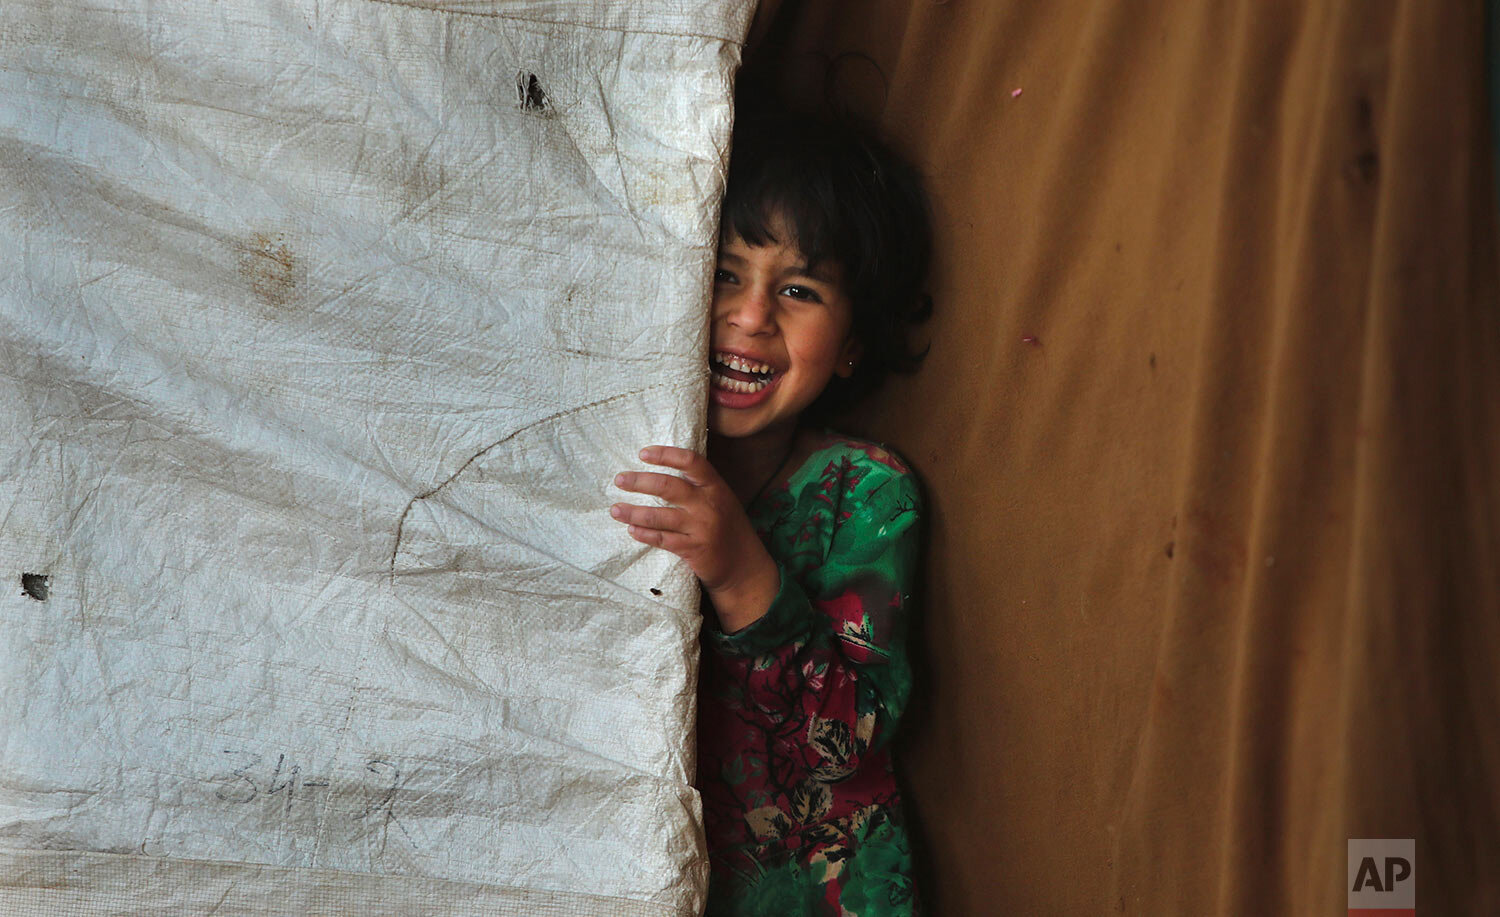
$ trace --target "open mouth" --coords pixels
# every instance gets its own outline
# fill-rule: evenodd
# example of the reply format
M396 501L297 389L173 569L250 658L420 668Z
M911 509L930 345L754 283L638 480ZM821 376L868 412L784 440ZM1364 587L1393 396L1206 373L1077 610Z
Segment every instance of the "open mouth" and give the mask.
M716 387L728 391L746 394L758 392L765 388L776 377L777 371L768 364L758 362L725 352L717 352L711 355L712 384Z

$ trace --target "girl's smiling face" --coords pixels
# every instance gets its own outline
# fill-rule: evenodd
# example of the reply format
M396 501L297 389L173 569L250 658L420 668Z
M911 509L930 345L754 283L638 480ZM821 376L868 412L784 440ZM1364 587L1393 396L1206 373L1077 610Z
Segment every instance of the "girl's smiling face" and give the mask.
M709 430L724 437L743 438L766 432L791 433L800 414L822 393L832 376L849 377L860 348L851 335L852 305L834 265L810 265L796 245L783 242L754 247L732 233L721 242L713 297L710 358L712 376L709 412ZM773 225L775 239L790 239L783 220Z

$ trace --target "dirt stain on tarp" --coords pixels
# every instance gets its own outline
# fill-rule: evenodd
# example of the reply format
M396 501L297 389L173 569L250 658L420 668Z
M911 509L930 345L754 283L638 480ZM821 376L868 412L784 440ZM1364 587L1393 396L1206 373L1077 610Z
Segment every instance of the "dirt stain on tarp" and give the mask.
M248 283L255 296L267 305L282 308L292 304L305 273L305 269L281 234L255 233L242 248L237 271Z
M400 217L404 220L428 211L441 201L448 179L446 166L439 160L424 153L410 161L399 177L399 182L403 205Z

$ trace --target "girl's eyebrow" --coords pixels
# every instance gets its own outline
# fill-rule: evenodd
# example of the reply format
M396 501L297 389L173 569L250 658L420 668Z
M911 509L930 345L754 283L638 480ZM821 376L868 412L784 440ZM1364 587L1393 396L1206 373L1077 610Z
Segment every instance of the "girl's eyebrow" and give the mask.
M825 261L817 264L799 263L788 266L784 273L789 276L800 276L828 284L837 283L837 278L830 270ZM721 248L718 254L719 261L739 265L748 263L745 258L733 252Z
M818 265L798 264L791 267L790 273L803 276L825 283L832 284L836 282L835 278L822 263Z

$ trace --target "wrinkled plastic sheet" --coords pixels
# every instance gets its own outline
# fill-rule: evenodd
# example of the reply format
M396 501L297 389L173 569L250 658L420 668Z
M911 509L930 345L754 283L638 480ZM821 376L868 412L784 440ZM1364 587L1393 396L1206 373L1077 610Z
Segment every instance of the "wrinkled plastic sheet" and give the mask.
M84 4L7 0L0 18L0 578L0 914L681 914L701 908L705 876L691 753L698 624L696 580L668 554L641 548L607 517L612 477L648 442L701 446L706 375L704 314L731 115L731 87L750 2L212 2Z

